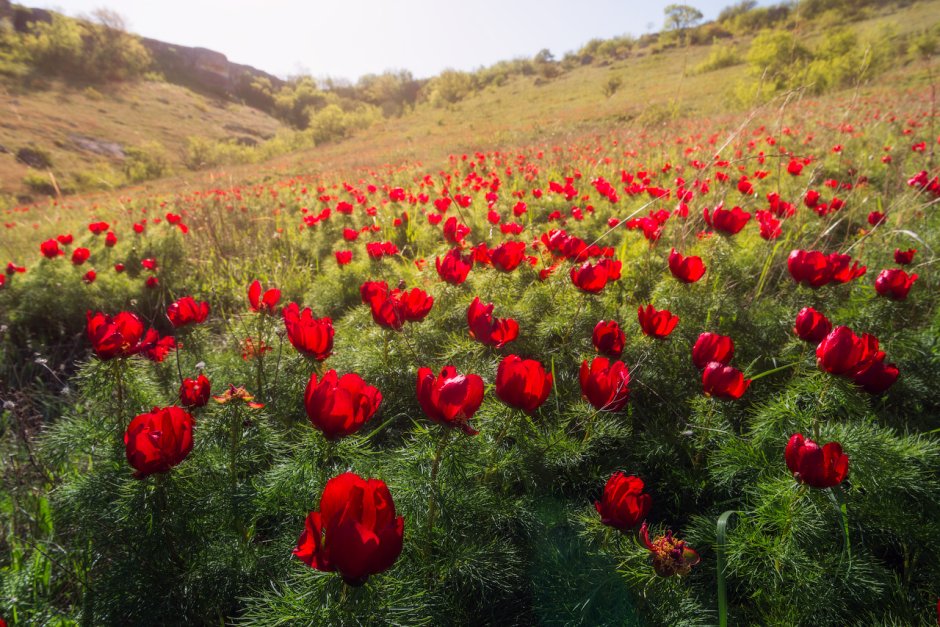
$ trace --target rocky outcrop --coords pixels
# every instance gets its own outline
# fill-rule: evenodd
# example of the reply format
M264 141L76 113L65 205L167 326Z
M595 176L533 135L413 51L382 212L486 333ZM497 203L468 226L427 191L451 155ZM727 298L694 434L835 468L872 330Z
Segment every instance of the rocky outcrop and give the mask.
M0 0L0 20L12 20L13 14L13 9L10 0Z
M142 38L143 43L153 56L155 64L170 82L178 83L200 91L206 91L222 96L239 96L239 90L256 78L266 78L275 89L285 83L279 78L250 66L230 62L224 54L204 48L180 46L148 38Z

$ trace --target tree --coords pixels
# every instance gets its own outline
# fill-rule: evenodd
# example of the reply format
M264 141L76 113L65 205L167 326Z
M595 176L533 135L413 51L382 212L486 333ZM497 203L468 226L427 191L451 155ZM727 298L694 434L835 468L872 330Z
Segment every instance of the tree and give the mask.
M679 33L680 38L684 41L685 31L689 28L696 25L703 17L703 14L697 9L688 5L676 4L670 4L664 8L665 20L665 28L668 30L673 30Z

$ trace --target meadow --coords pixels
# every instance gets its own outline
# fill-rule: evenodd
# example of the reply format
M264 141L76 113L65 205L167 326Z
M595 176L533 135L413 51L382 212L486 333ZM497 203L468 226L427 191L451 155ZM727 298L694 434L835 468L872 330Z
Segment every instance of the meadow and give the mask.
M586 108L533 104L537 113L486 118L483 105L519 107L508 86L358 134L348 141L250 166L216 169L98 195L65 197L3 210L5 272L0 275L0 452L3 462L0 616L10 625L212 624L827 625L931 625L938 619L940 592L940 370L938 130L930 64L913 64L877 82L820 96L793 89L738 110L709 103L632 111L600 98L595 67L584 93L566 90ZM712 73L689 83L705 91Z

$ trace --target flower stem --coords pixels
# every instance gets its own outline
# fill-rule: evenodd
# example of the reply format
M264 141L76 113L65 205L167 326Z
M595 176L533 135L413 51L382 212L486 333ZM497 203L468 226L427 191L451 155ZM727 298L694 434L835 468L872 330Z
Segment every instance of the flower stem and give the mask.
M438 485L437 479L441 461L445 448L450 436L451 429L446 427L442 427L442 432L432 464L430 476L430 489L428 507L428 524L427 528L428 544L428 554L431 554L432 540L432 534L437 512L437 501L436 496Z

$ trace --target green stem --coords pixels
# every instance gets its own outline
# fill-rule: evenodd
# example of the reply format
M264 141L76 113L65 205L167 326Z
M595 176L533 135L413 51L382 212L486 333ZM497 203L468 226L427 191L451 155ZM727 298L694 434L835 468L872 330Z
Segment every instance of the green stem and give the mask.
M726 580L725 572L727 568L726 545L728 526L731 517L740 512L733 510L729 510L720 515L717 522L716 553L719 627L727 627L728 623L728 610Z
M450 436L451 428L446 427L442 427L443 431L440 438L432 465L430 476L430 490L428 506L428 524L427 528L428 544L428 555L431 551L432 541L432 534L437 512L437 501L436 496L438 484L437 479L441 461L445 448Z
M852 558L847 508L845 500L845 495L841 485L837 485L828 490L828 495L839 518L840 526L844 536L844 552L850 562Z

